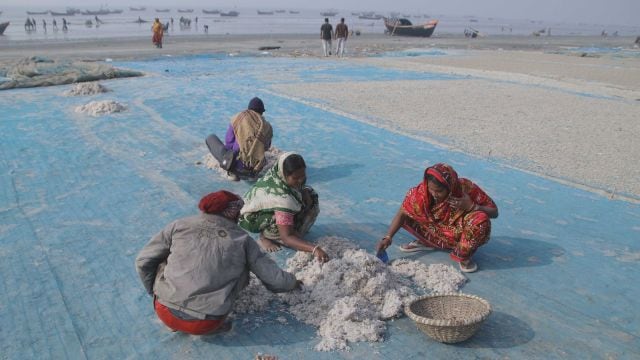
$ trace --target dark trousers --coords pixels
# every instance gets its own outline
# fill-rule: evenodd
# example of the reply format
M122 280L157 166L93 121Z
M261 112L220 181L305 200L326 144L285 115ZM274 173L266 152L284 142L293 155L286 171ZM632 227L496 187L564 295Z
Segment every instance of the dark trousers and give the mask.
M214 157L219 163L222 168L228 171L232 171L232 167L234 158L233 150L227 150L223 142L214 134L210 134L206 139L206 143L209 150Z

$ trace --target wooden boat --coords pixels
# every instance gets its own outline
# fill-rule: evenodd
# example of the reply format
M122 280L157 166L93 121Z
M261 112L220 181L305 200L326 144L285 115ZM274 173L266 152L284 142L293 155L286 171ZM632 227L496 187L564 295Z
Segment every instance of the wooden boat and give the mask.
M97 11L86 10L81 12L82 15L107 15L111 13L111 11L106 9L95 10Z
M7 27L9 26L10 22L2 22L4 23L0 23L0 35L2 35Z
M257 10L257 14L260 15L272 15L275 13L272 11L263 11Z
M324 11L326 12L321 12L320 14L321 16L332 17L338 14L338 12L336 11Z
M192 9L178 9L177 11L180 13L193 13L194 10Z
M301 11L297 11L289 10L289 14L299 14L300 12Z
M399 18L401 19L393 18L384 18L385 27L387 28L386 32L391 35L404 36L429 37L432 35L439 20L432 20L425 23L421 25L413 25L410 21L405 18Z
M75 12L56 12L52 11L50 12L52 16L74 16L75 14Z
M221 11L220 16L227 17L237 17L239 14L239 12L235 11L231 11L229 12L222 12Z
M285 13L286 11L287 10L278 9L280 10L275 10L276 13Z
M47 11L27 11L25 12L29 15L44 15L49 14L49 13L48 9Z
M156 12L161 13L166 13L170 12L170 9L155 9Z
M129 10L132 11L145 11L146 9L146 7L142 6L144 7L129 7Z
M220 14L220 11L218 10L210 10L202 9L202 12L205 14Z
M374 20L378 20L384 18L382 17L384 16L375 14L373 15L359 15L358 17L359 19Z

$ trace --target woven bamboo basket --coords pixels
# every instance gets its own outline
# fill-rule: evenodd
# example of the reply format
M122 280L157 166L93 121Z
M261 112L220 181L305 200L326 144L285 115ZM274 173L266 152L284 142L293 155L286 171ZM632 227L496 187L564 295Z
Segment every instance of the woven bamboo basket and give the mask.
M474 335L484 320L491 314L491 305L485 300L473 295L458 293L430 295L420 297L411 303L405 306L405 312L407 316L416 322L417 327L434 340L445 343L455 343L464 341Z

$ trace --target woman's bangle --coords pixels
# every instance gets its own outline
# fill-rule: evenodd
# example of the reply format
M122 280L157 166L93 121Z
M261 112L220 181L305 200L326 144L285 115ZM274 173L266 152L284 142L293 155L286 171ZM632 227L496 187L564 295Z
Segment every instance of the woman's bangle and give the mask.
M392 238L393 237L389 235L385 235L382 239L387 239L391 240Z

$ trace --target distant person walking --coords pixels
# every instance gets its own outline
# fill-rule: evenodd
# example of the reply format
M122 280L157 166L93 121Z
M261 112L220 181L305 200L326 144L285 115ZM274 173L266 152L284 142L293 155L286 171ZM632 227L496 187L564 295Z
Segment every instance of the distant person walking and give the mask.
M68 29L67 23L68 24L65 18L63 18L63 25L62 29L65 33Z
M55 20L54 18L52 23L54 32L57 31L58 31L57 23L56 18Z
M152 26L152 30L153 34L152 39L153 44L158 48L162 48L162 40L164 31L162 23L160 23L159 18L155 18L155 20Z
M321 27L320 32L322 43L324 56L326 57L331 55L331 49L332 45L331 43L333 36L333 26L329 23L329 19L325 17L324 23Z
M344 23L345 19L341 17L340 23L336 25L335 36L337 41L336 48L336 56L340 57L344 56L345 47L349 32L348 31L348 26Z

